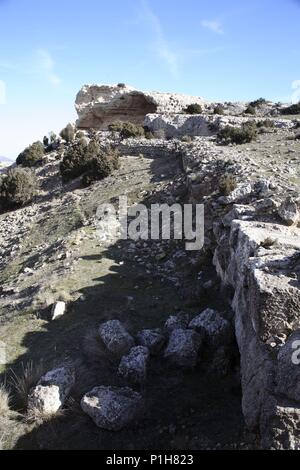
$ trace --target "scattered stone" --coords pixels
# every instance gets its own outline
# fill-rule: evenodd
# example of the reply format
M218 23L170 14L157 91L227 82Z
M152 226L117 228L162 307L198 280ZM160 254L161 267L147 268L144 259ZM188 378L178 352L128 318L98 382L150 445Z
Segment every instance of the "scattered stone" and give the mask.
M150 354L149 349L143 346L137 346L132 348L127 356L123 356L120 363L118 370L118 374L127 380L134 383L140 384L145 382L147 374L147 368Z
M167 359L174 365L186 368L191 368L195 367L198 361L199 352L202 345L203 339L203 335L199 334L193 330L175 329L171 332L168 345L163 356Z
M137 335L137 343L140 345L145 347L149 349L150 353L153 355L159 354L163 347L165 342L165 338L162 334L160 329L150 330L149 328L148 330L144 330L140 331Z
M51 317L52 320L55 320L61 317L65 314L66 310L66 306L65 302L60 301L58 302L57 302L52 306Z
M117 356L121 356L128 353L130 349L134 346L134 340L132 336L128 333L122 323L118 320L110 320L100 326L99 331L100 336L106 347L111 353Z
M42 377L35 388L30 393L28 400L28 411L32 412L36 411L43 414L48 415L54 414L62 408L66 399L75 383L75 372L73 366L64 366L49 372Z
M231 325L228 320L224 319L217 311L211 309L207 309L192 320L189 325L189 328L193 329L199 333L205 335L206 342L211 346L215 348L222 346L227 345L231 343L233 338L233 333Z
M295 225L299 222L300 218L300 215L297 204L293 198L289 197L281 204L281 205L278 210L278 213L281 218L286 224L290 226Z
M168 332L172 332L173 330L180 329L184 329L188 327L189 318L188 314L186 314L182 312L176 315L173 315L169 317L165 324L165 328Z
M143 404L143 399L141 395L129 388L107 387L101 386L93 389L82 398L81 405L83 411L90 416L96 425L100 428L112 431L119 431L130 424L133 420L137 419L142 410Z

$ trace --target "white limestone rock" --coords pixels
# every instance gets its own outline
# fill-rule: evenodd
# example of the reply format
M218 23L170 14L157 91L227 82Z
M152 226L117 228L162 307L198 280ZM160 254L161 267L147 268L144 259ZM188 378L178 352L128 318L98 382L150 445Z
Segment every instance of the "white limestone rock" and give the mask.
M47 373L41 378L36 387L32 389L28 398L28 410L32 412L36 411L43 414L49 415L54 414L62 408L66 399L75 383L75 371L72 366L66 365L68 366L63 366Z
M51 314L51 319L54 320L55 320L63 316L66 312L66 306L65 302L59 301L60 302L56 302L52 307Z

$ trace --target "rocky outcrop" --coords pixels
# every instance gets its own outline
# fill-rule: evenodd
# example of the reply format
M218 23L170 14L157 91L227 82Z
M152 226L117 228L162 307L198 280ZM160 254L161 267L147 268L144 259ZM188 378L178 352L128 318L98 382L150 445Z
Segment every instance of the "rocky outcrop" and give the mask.
M189 105L194 103L203 104L204 100L202 98L170 93L148 92L140 91L126 85L121 84L117 85L85 85L79 92L77 96L75 105L79 118L77 122L77 126L82 129L87 128L106 129L108 125L115 121L129 121L140 124L143 124L146 115L150 113L180 113Z

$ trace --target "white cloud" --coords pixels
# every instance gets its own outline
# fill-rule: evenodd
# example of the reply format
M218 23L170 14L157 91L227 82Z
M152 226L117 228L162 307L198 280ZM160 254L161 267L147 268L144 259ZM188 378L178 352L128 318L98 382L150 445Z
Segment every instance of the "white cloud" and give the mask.
M48 51L43 49L39 49L37 52L39 62L39 66L46 79L54 86L58 86L62 81L59 76L55 73L55 63L52 57Z
M300 80L296 80L292 82L292 89L295 90L292 95L291 99L292 103L298 103L300 100Z
M2 105L6 104L6 83L2 80L0 80L0 105Z
M202 19L201 24L202 27L207 29L214 33L221 35L224 34L224 29L223 31L222 23L218 20L203 20Z
M166 37L160 20L151 9L147 1L148 0L142 0L142 14L143 20L147 22L151 29L154 38L152 46L156 54L167 66L171 75L175 78L179 78L179 57L177 53L172 49Z

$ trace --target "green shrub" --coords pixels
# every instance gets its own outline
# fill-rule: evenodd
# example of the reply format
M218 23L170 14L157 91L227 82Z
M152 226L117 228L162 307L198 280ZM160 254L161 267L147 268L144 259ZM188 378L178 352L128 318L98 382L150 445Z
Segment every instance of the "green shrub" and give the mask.
M263 120L256 123L258 124L256 124L258 128L274 128L275 126L275 125L274 121L273 121L269 119L265 119L267 120Z
M102 179L109 175L114 169L118 168L119 160L119 154L110 148L102 149L96 140L91 140L88 145L86 141L82 139L70 147L67 151L60 165L61 176L64 183L68 182L80 176L84 175L83 184L86 186L90 184L94 181Z
M125 139L130 138L140 138L145 137L145 131L143 127L130 122L125 122L117 121L109 125L109 130L112 132L116 132L120 133L120 137Z
M85 186L90 186L93 182L104 179L110 175L114 170L118 169L120 165L119 160L119 153L108 147L105 151L101 151L98 155L90 160L87 166L87 171L83 177L82 184Z
M189 105L188 105L186 109L183 111L187 114L202 114L203 110L201 105L196 103L193 104Z
M36 176L31 170L23 168L15 168L8 171L7 175L3 176L0 182L0 206L1 210L8 210L23 206L29 203L37 193L38 189L38 184Z
M233 143L239 145L249 143L257 137L257 128L255 123L246 123L240 128L234 127L229 125L218 132L218 138L222 143L227 144Z
M298 104L294 104L288 107L281 110L281 114L284 115L295 115L300 114L300 101Z
M250 105L249 105L247 109L245 111L246 114L255 115L256 115L256 111L255 107L254 107Z
M223 115L225 114L224 110L222 106L219 105L215 107L214 110L214 114L219 115Z
M69 143L73 141L75 136L75 132L73 127L72 124L69 123L60 133L60 137L64 140L65 140L65 142Z
M264 98L260 98L256 100L249 103L249 107L257 108L262 106L266 104L267 102Z
M41 142L37 141L28 147L21 153L19 155L16 160L17 165L21 165L25 167L31 167L33 166L40 161L41 161L45 154L45 151L44 146Z

